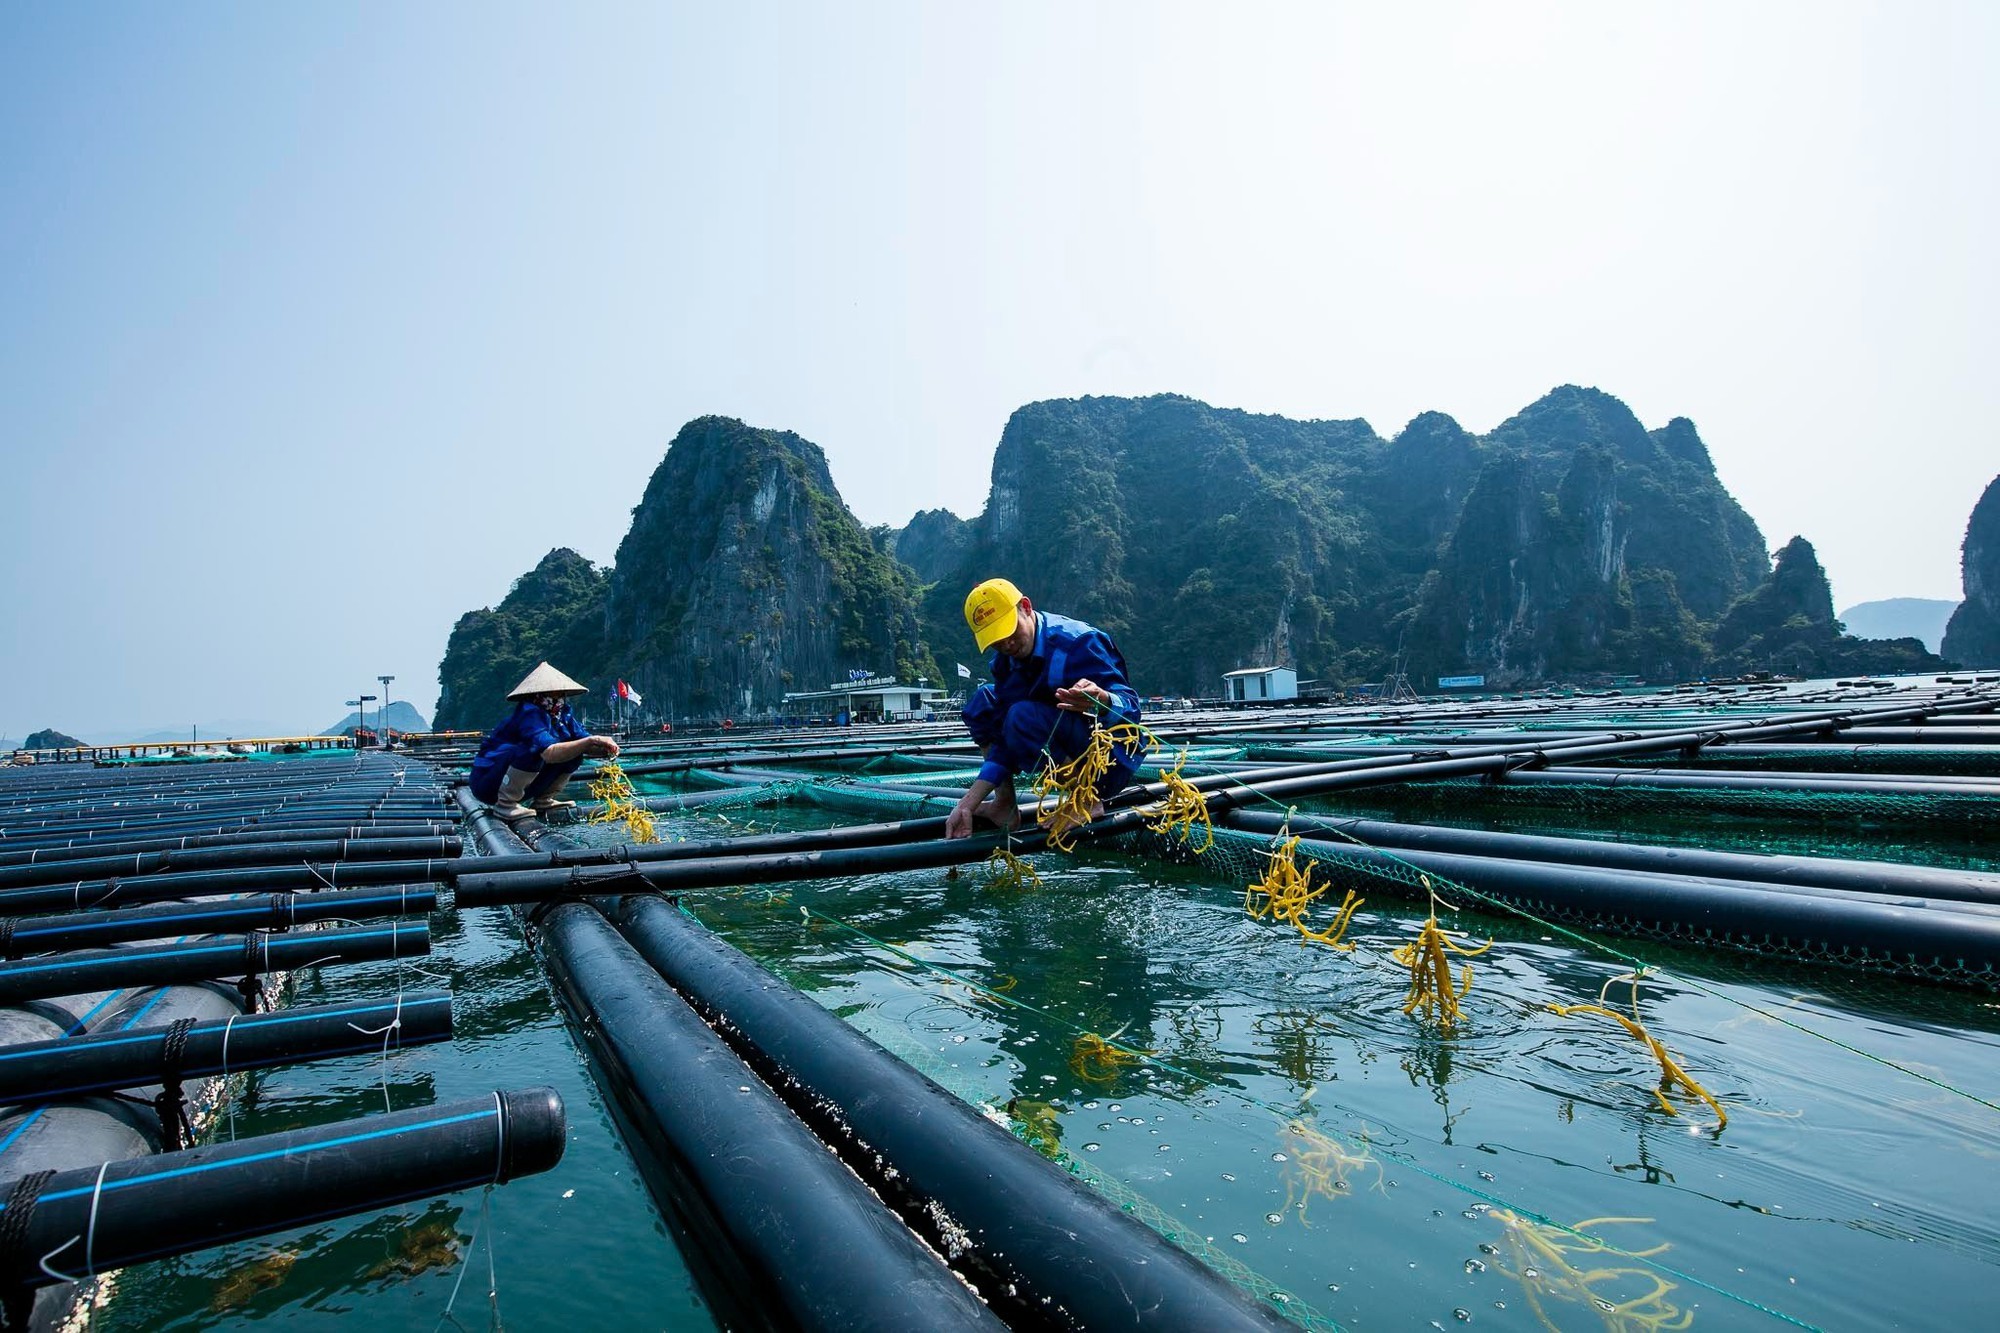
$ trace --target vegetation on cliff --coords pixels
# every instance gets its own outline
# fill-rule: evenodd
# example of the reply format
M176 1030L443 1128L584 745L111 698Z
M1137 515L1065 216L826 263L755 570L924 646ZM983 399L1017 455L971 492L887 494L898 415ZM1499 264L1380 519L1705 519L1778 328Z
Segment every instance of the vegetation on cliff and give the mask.
M1764 669L1802 677L1935 670L1945 663L1927 651L1919 639L1866 640L1847 635L1834 615L1830 586L1811 543L1796 536L1778 553L1771 577L1731 606L1715 630L1713 672L1720 675Z
M572 549L560 548L549 552L532 571L518 579L498 606L467 612L453 627L439 671L441 689L434 725L439 730L481 730L494 725L508 709L506 695L539 661L548 660L586 684L599 669L603 653L603 601L608 581L606 574Z
M1962 549L1962 571L1964 599L1947 626L1942 649L1944 657L1969 666L1986 667L2000 666L2000 476L1987 487L1971 513Z
M1390 441L1361 421L1298 421L1213 408L1187 398L1088 399L1032 404L1011 418L996 454L990 498L953 568L936 561L918 573L937 582L925 600L925 623L933 643L963 640L957 601L978 577L1007 572L1040 604L1086 618L1115 633L1147 691L1214 693L1224 670L1277 663L1336 685L1382 679L1400 644L1416 677L1484 671L1497 683L1590 671L1676 676L1695 672L1708 654L1702 628L1765 575L1761 533L1716 479L1705 446L1685 418L1649 433L1620 401L1595 389L1563 387L1480 438L1440 413L1423 413ZM920 550L940 549L929 533L950 528L928 514Z
M455 627L440 674L439 726L488 726L504 695L535 662L545 657L593 688L596 712L619 677L638 688L652 717L723 716L777 709L786 691L818 689L856 669L936 681L939 673L921 634L908 576L842 504L820 449L793 433L758 429L726 417L692 421L677 434L649 482L610 571L598 571L573 551L554 551L494 609L470 613Z
M1842 633L1811 545L1795 538L1772 571L1760 530L1721 484L1694 425L1679 417L1650 432L1612 395L1565 385L1480 437L1441 413L1423 413L1390 440L1360 420L1300 421L1222 409L1175 395L1042 401L1014 412L996 449L988 504L976 520L925 510L902 529L863 529L840 499L820 448L794 434L706 416L682 428L652 476L608 574L568 550L553 552L496 607L461 618L442 666L438 726L484 726L508 687L543 656L600 690L621 676L641 690L653 715L710 716L778 711L786 692L819 689L857 669L939 681L938 663L972 659L960 611L965 590L993 574L1010 576L1041 606L1089 620L1116 635L1143 693L1215 694L1226 670L1281 664L1335 687L1382 680L1400 651L1412 680L1483 673L1495 687L1598 674L1673 680L1744 670L1839 673L1929 669L1938 662L1915 640L1860 641ZM1967 534L1967 585L2000 591L2000 572L1974 574L1974 557L2000 556L2000 538ZM1981 508L2000 524L1992 489Z

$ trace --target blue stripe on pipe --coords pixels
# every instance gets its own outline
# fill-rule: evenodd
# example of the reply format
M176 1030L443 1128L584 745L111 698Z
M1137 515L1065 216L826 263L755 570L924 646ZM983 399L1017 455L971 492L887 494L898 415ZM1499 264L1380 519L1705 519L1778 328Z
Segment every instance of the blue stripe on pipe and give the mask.
M407 1012L428 1006L449 1005L450 997L441 995L430 999L397 1001L373 1001L341 1009L318 1008L298 1011L281 1010L269 1015L259 1015L258 1027L275 1027L287 1023L312 1019L378 1015L395 1012L399 1007ZM100 1041L96 1044L104 1049L158 1040L158 1033L148 1033ZM11 1048L0 1048L0 1064L11 1058L26 1058L35 1053Z
M114 920L108 922L23 929L16 929L14 938L21 939L49 933L73 934L86 933L95 926L99 929L114 929L126 923ZM175 923L183 921L197 922L219 920L223 914L212 911L204 912L191 910L183 915L162 915L148 919L163 928L171 928ZM345 898L342 904L360 907L393 901L406 904L412 895L405 893ZM261 910L252 906L246 910Z
M300 1215L288 1221L282 1229L292 1229L319 1221L351 1216L366 1209L337 1207L324 1211ZM251 1226L236 1231L210 1233L200 1247L206 1249L248 1237L270 1234L270 1228ZM491 1176L483 1174L441 1184L432 1192L438 1195L448 1194L492 1183ZM122 1261L128 1264L188 1251L187 1247L177 1242L149 1251L134 1251ZM71 1280L96 1275L79 1272Z
M219 953L242 954L246 947L240 940L229 944L214 946L199 946L144 956L165 958ZM74 959L59 959L48 963L16 966L8 969L8 975L27 975L76 965ZM356 940L367 938L371 935L388 935L393 939L399 933L394 926L386 930L367 931L357 934L349 934L346 938ZM265 947L268 956L268 936Z
M221 1161L152 1172L116 1181L106 1180L101 1187L94 1185L42 1194L39 1201L91 1196L95 1193L109 1193L115 1190L284 1158L295 1158L312 1153L384 1138L392 1138L412 1132L490 1118L498 1118L501 1109L497 1106L489 1109L387 1129L367 1131L310 1145L276 1149ZM0 1201L0 1215L6 1211L6 1204Z

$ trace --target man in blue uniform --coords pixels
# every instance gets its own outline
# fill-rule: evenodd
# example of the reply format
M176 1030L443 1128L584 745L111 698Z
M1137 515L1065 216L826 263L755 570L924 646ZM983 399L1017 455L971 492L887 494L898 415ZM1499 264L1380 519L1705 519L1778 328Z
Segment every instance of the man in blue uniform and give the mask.
M953 838L970 836L975 818L1008 828L1019 822L1014 778L1048 763L1065 763L1080 755L1089 743L1095 716L1108 726L1141 719L1138 698L1127 678L1124 659L1109 635L1083 622L1035 609L1009 580L995 578L979 584L966 599L965 615L981 652L993 650L992 681L972 692L962 716L975 742L987 750L976 780L947 817L946 834ZM1130 783L1140 756L1122 747L1114 752L1114 763L1098 786L1093 814L1102 814L1102 801Z
M613 738L588 734L570 710L566 699L587 692L586 688L543 661L507 696L517 702L513 713L486 738L470 770L469 784L473 793L501 819L514 820L575 804L560 798L560 791L585 757L615 758L620 748Z

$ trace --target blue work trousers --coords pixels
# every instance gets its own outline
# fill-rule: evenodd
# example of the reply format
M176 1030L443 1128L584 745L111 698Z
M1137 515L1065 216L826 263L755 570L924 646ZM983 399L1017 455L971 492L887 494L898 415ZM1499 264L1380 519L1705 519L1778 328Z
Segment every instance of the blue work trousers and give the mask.
M1084 752L1090 741L1093 722L1085 715L1061 710L1053 704L1024 699L1009 706L1003 714L997 709L968 709L965 720L974 742L985 748L987 761L1000 763L1011 775L1037 771L1047 762L1068 763ZM1098 782L1097 799L1105 800L1132 782L1137 764L1114 764Z

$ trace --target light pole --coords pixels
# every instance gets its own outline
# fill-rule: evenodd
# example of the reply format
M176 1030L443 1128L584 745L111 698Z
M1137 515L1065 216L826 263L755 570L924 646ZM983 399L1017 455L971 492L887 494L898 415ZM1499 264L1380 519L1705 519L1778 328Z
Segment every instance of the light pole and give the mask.
M383 739L385 746L387 742L386 729L386 710L389 704L389 685L396 678L392 675L382 675L377 677L382 685L381 707L378 711L378 726L382 727L384 733Z
M361 748L362 743L360 732L365 731L365 703L376 700L377 696L365 694L360 694L358 698L359 711L357 725L357 749Z
M344 700L344 706L358 710L361 706L361 700ZM359 723L358 720L353 739L356 752L360 750Z

